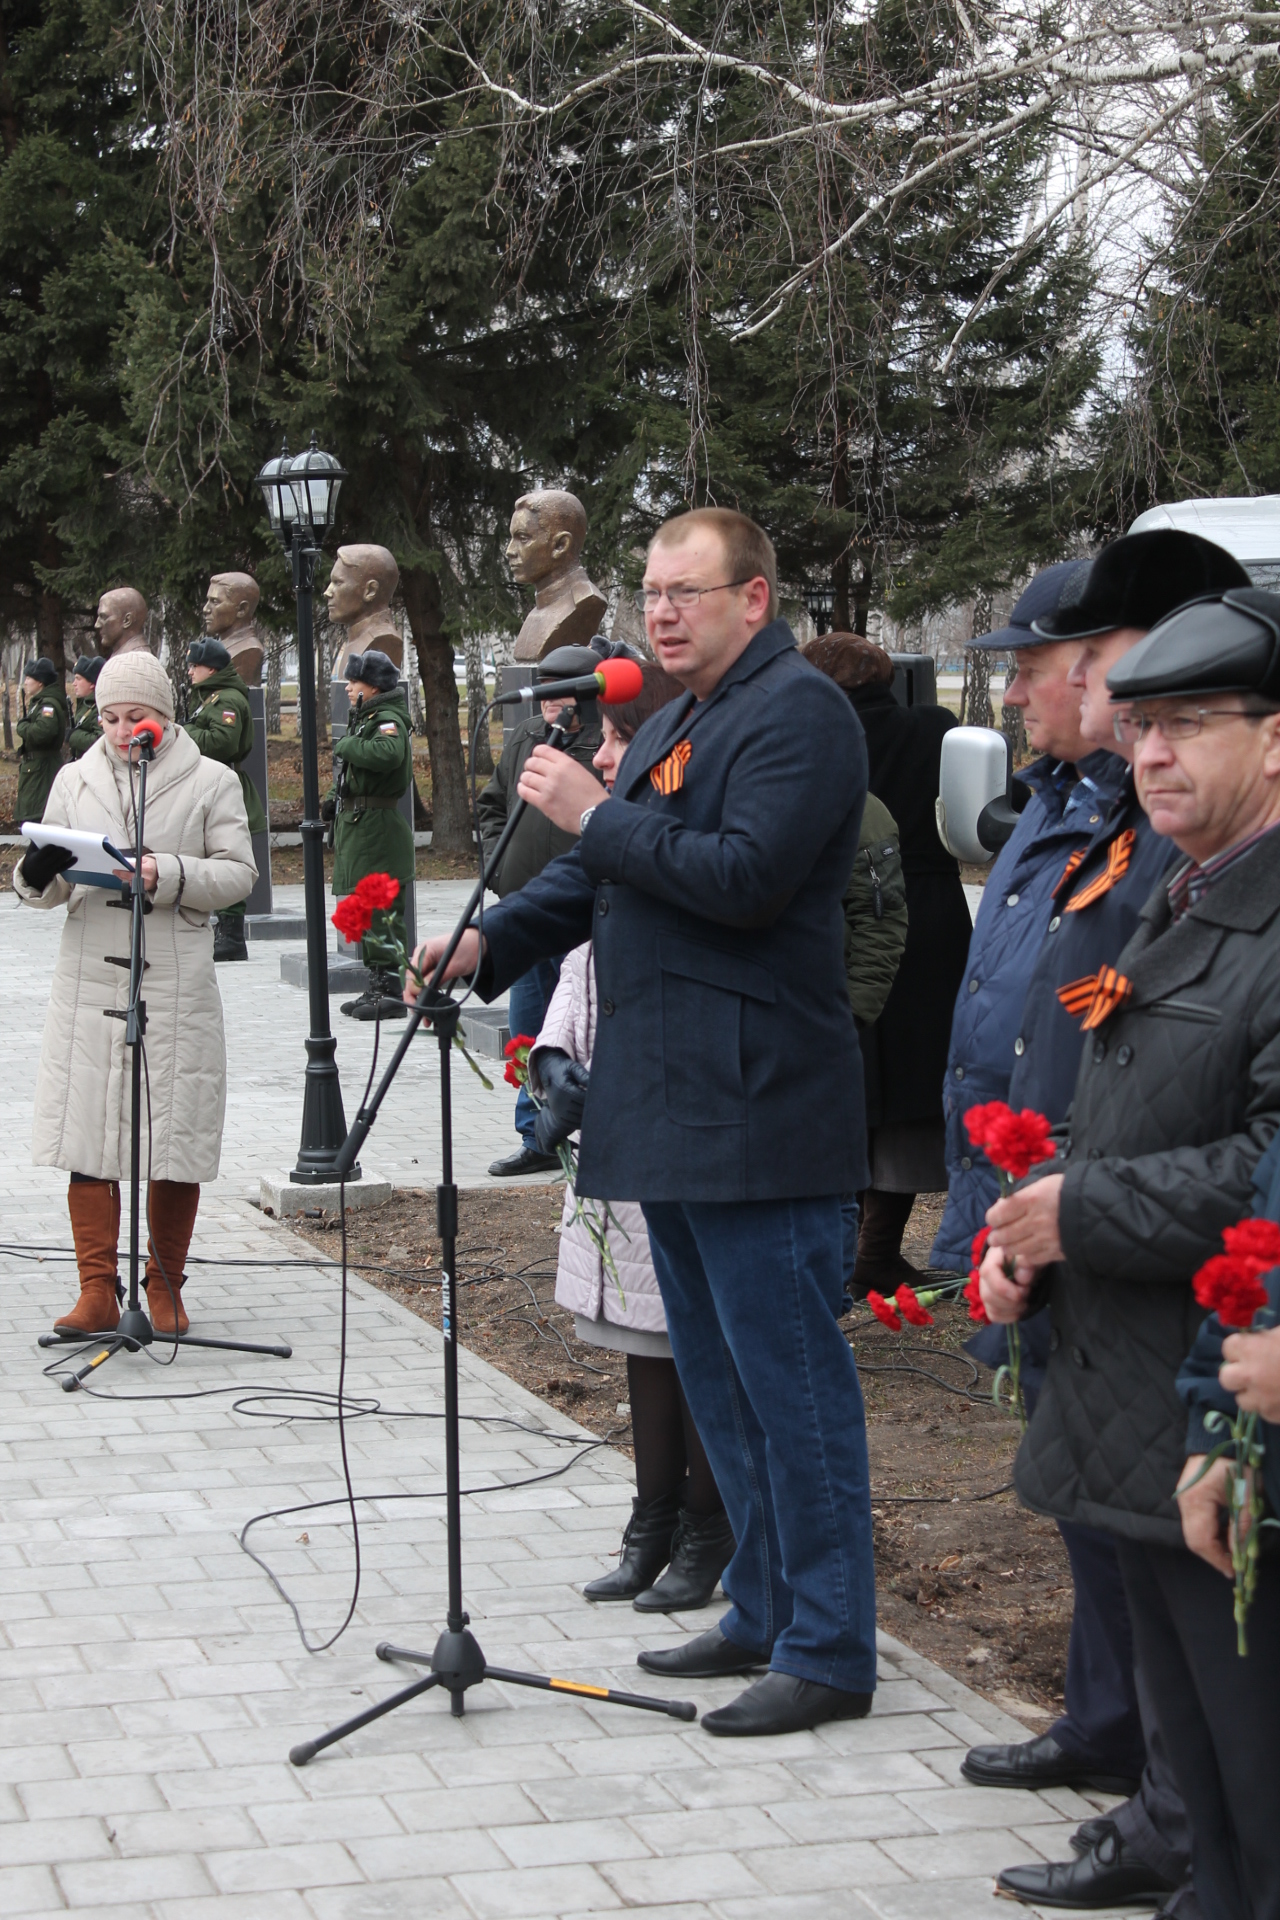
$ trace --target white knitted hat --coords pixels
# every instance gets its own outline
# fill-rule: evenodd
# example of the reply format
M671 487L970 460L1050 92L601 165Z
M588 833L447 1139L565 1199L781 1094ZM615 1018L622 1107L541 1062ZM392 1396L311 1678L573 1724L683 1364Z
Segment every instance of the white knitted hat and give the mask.
M95 689L97 707L100 712L109 705L119 706L134 704L145 705L172 721L175 717L173 690L167 672L149 651L136 650L110 658L100 672Z

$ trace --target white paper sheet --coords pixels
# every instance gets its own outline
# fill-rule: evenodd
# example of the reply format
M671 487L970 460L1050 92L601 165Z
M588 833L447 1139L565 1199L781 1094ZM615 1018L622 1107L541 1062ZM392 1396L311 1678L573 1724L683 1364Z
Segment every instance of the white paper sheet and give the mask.
M86 884L118 889L122 884L112 869L132 869L132 858L116 848L104 834L25 821L19 830L34 847L56 846L70 850L76 857L75 865L65 870L64 876L70 884Z

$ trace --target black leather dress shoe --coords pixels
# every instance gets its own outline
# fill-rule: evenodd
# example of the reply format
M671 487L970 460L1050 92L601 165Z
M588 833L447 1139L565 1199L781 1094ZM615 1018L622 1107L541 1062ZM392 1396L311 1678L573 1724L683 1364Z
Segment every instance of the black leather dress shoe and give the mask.
M488 1171L491 1177L503 1178L533 1173L554 1171L560 1168L561 1163L557 1154L544 1154L522 1146L519 1150L490 1164Z
M972 1783L985 1786L1036 1789L1052 1786L1084 1786L1128 1797L1137 1790L1138 1781L1103 1771L1061 1748L1049 1733L1022 1743L971 1748L961 1765L962 1775Z
M760 1736L805 1731L834 1720L866 1718L874 1697L869 1693L847 1692L778 1672L770 1672L726 1706L703 1714L701 1724L706 1732L723 1736Z
M717 1625L674 1648L640 1652L637 1663L648 1672L689 1679L741 1675L768 1665L768 1655L750 1652L727 1638Z
M1105 1828L1088 1851L1065 1863L1036 1863L1004 1869L996 1878L997 1890L1032 1905L1093 1910L1129 1905L1157 1905L1175 1888L1129 1850L1111 1822L1104 1822Z
M1069 1838L1068 1843L1074 1853L1081 1854L1089 1852L1112 1823L1104 1816L1097 1816L1082 1823Z

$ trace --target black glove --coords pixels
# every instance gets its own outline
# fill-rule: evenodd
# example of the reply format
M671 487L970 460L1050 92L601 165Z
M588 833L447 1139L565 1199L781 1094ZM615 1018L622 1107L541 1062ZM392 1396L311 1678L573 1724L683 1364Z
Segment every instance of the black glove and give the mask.
M558 1048L543 1048L538 1052L538 1074L542 1089L543 1104L536 1115L535 1132L539 1150L548 1154L581 1127L589 1078L588 1070Z
M76 857L70 849L51 844L41 847L30 847L20 863L24 881L32 889L42 893L56 876L77 864Z
M320 815L322 822L328 824L333 822L336 816L337 804L335 796L327 795L320 801Z

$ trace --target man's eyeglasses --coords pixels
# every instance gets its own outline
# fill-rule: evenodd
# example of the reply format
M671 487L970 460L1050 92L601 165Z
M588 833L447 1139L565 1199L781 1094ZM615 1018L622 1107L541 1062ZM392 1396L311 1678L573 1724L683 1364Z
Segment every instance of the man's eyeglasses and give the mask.
M1215 709L1189 708L1162 714L1147 712L1136 708L1114 716L1113 729L1116 740L1125 745L1136 745L1155 727L1169 743L1181 742L1198 736L1206 722L1240 718L1256 720L1266 717L1265 711L1242 709Z
M667 589L641 588L634 593L634 600L638 610L642 613L656 609L664 594L671 606L679 610L690 608L705 594L734 589L749 583L746 579L707 587L700 587L680 584Z

